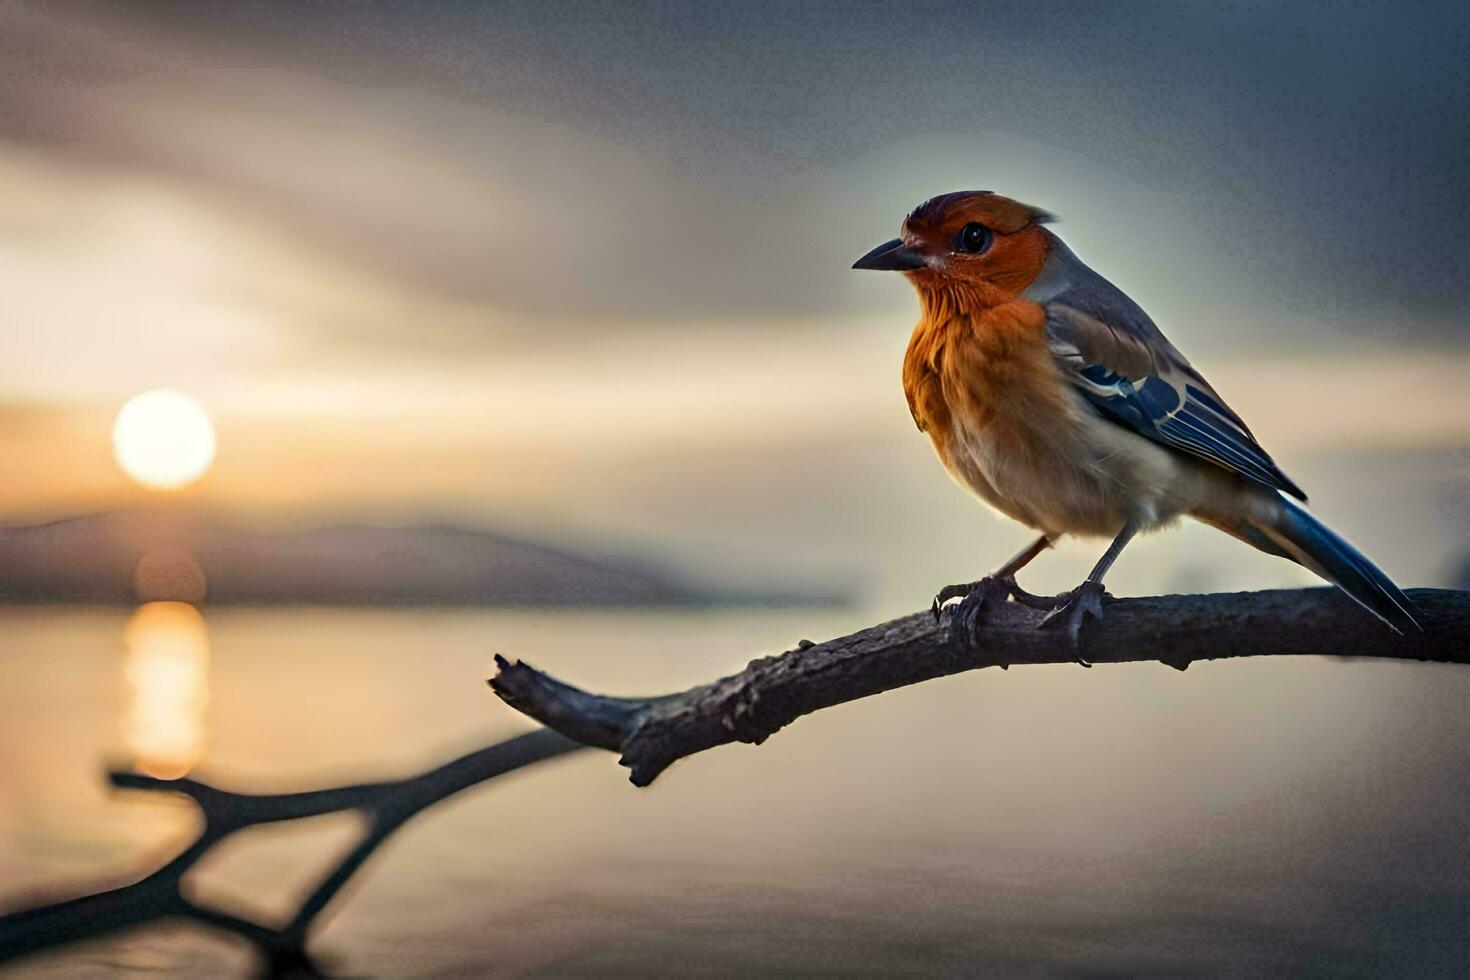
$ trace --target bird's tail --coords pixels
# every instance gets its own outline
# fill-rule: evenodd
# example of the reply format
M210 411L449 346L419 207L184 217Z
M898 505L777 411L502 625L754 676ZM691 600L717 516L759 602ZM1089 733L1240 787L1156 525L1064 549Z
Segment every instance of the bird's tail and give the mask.
M1241 536L1261 549L1293 560L1338 586L1354 600L1402 635L1421 631L1420 612L1403 592L1363 554L1318 520L1296 501L1278 494L1281 505L1270 518L1253 516Z

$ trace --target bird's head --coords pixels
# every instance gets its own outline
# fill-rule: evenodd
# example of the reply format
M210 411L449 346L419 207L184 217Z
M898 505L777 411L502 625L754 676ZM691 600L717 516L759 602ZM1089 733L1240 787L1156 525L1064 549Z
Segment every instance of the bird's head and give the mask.
M854 269L903 271L926 301L943 299L947 308L969 309L984 308L1015 298L1036 279L1051 249L1050 238L1041 225L1054 219L1049 213L988 191L958 191L934 197L917 207L903 222L900 237L878 246L853 264Z

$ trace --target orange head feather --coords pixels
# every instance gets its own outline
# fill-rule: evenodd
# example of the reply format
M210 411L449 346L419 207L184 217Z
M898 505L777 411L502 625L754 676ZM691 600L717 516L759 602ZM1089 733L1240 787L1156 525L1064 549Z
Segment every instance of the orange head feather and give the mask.
M928 314L938 316L978 312L1014 299L1036 279L1050 251L1050 238L1040 225L1055 219L1049 213L988 191L958 191L930 198L907 216L901 230L901 237L878 247L858 261L853 268L886 269L904 272L917 290Z

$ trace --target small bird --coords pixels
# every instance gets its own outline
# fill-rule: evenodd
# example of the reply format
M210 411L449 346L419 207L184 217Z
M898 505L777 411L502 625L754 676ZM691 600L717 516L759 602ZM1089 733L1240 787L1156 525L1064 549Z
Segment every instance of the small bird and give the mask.
M1187 515L1222 530L1265 552L1293 560L1336 585L1391 628L1403 634L1421 629L1415 606L1381 570L1302 507L1307 497L1256 441L1244 422L1131 298L1081 261L1046 225L1053 215L989 191L959 191L930 198L906 217L900 235L865 254L852 268L901 271L917 290L922 312L903 359L902 380L911 415L955 480L1005 515L1041 533L1035 542L977 584L947 587L935 597L935 614L956 597L972 625L997 599L1041 599L1019 591L1014 574L1063 535L1111 537L1113 541L1082 585L1052 600L1042 628L1066 628L1075 647L1086 620L1102 617L1103 577L1131 539Z

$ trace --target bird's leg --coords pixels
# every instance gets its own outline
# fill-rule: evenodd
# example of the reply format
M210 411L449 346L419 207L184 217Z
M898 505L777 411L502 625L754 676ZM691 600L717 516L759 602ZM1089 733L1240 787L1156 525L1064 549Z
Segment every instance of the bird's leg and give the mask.
M961 606L970 606L964 612L978 613L987 600L1003 602L1011 596L1033 599L1037 598L1019 588L1015 582L1015 574L1053 543L1047 535L1043 535L1014 556L997 570L979 581L946 586L937 593L933 600L932 611L937 623L945 605L955 599L963 599Z
M1086 666L1092 666L1080 656L1080 635L1087 618L1101 619L1103 615L1103 601L1106 595L1102 582L1103 577L1137 531L1137 525L1131 520L1126 523L1085 580L1076 588L1057 598L1065 600L1037 625L1042 629L1065 628L1078 655L1078 662Z

